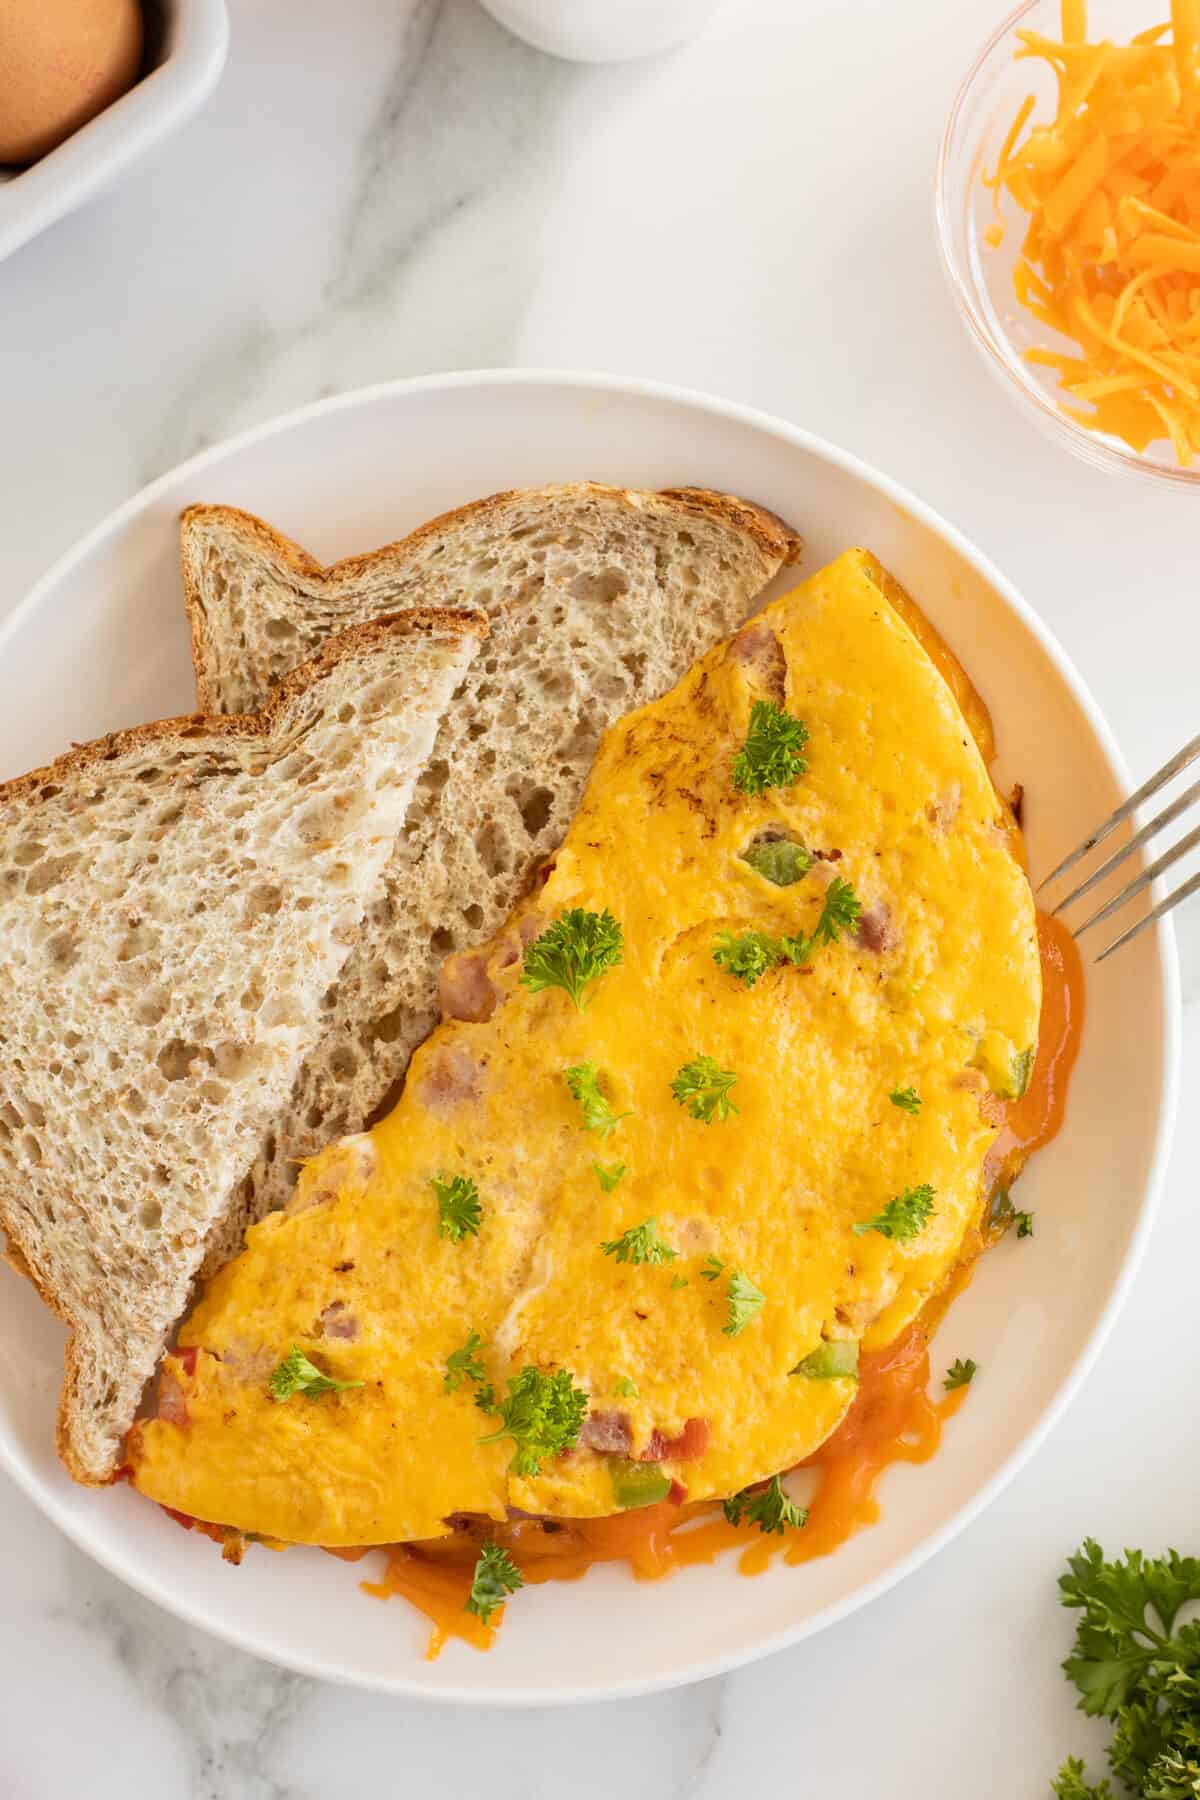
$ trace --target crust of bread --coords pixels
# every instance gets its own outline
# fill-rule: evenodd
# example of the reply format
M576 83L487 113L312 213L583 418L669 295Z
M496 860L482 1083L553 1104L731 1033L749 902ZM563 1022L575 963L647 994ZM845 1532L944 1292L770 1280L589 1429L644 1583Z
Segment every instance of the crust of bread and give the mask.
M367 552L355 554L328 565L319 564L304 548L253 513L227 505L194 503L180 514L185 542L188 524L203 522L236 530L266 556L276 559L291 573L322 586L336 587L371 574L383 563L404 558L450 526L460 526L482 518L519 498L520 490L504 490L435 516L404 537ZM781 517L756 503L705 488L682 487L660 490L656 497L666 499L696 517L722 521L752 537L765 554L789 565L800 561L804 541ZM212 665L208 623L189 558L182 558L184 597L197 680L198 704L203 713L216 709L217 696L210 691L206 672ZM640 496L634 491L591 482L563 484L554 493L618 497L631 507L640 509Z
M149 744L198 735L243 738L269 736L295 698L345 656L380 644L390 635L448 635L487 637L488 622L478 613L450 609L414 608L356 625L328 639L318 651L277 682L264 706L257 713L220 715L199 711L124 729L74 747L49 764L0 784L0 808L39 796L37 791L61 777L79 775L83 770Z

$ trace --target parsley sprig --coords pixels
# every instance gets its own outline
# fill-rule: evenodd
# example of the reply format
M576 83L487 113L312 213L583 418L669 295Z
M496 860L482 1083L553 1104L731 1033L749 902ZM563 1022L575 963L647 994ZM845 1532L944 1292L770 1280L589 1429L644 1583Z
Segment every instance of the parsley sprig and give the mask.
M537 1476L544 1461L575 1445L588 1405L588 1394L575 1387L571 1372L562 1368L550 1376L527 1364L518 1375L509 1379L507 1396L491 1409L502 1419L499 1429L477 1441L484 1444L511 1437L516 1448L509 1466L510 1472L522 1476Z
M1153 1560L1131 1550L1119 1561L1107 1562L1099 1545L1087 1538L1059 1581L1063 1605L1081 1611L1072 1652L1062 1667L1079 1690L1082 1711L1112 1720L1116 1729L1107 1755L1114 1775L1127 1792L1144 1800L1192 1800L1200 1790L1200 1620L1177 1625L1179 1612L1189 1602L1200 1600L1200 1560L1172 1552ZM1113 1800L1110 1782L1089 1783L1082 1760L1070 1757L1060 1770L1052 1788L1059 1800Z
M607 1165L594 1160L591 1165L603 1192L611 1193L627 1173L627 1166L620 1162L616 1162Z
M607 909L600 913L573 907L530 944L525 953L521 983L535 992L554 987L563 988L579 1011L585 1005L585 990L623 960L623 942L621 926Z
M807 1523L808 1510L793 1503L784 1490L780 1476L776 1475L766 1486L758 1489L746 1489L723 1501L723 1510L726 1518L733 1526L743 1522L756 1524L763 1533L782 1535L786 1527L800 1529Z
M765 1303L765 1296L739 1267L731 1273L727 1289L728 1319L722 1330L725 1335L738 1336L762 1309Z
M671 1084L671 1091L678 1102L686 1107L692 1118L704 1123L726 1120L740 1111L729 1095L738 1078L735 1072L723 1070L712 1056L702 1053L681 1067Z
M997 1186L991 1197L985 1220L986 1229L991 1233L1001 1234L1015 1224L1017 1239L1028 1238L1034 1236L1034 1215L1030 1212L1017 1210L1013 1205L1008 1188L1002 1184Z
M651 1217L638 1225L630 1228L614 1240L602 1242L601 1249L605 1254L613 1256L618 1263L647 1264L661 1264L675 1259L678 1253L658 1235L655 1217Z
M970 1385L978 1369L977 1363L972 1359L956 1359L948 1369L943 1381L943 1387L948 1392Z
M296 1344L270 1376L269 1389L273 1399L278 1402L288 1401L295 1393L301 1393L310 1398L315 1398L329 1391L340 1391L364 1386L362 1381L343 1381L331 1377L315 1365Z
M765 974L786 961L798 966L808 963L819 947L837 942L843 932L856 927L861 913L861 904L850 883L836 877L827 889L817 923L811 933L777 937L757 931L734 934L727 931L719 933L713 952L713 961L751 988Z
M570 1094L580 1107L583 1129L596 1134L605 1141L622 1119L631 1116L629 1112L615 1113L600 1087L600 1073L597 1065L590 1061L565 1069L564 1076Z
M856 1236L874 1231L891 1240L903 1242L916 1238L933 1212L934 1190L929 1184L922 1184L908 1190L890 1200L882 1211L869 1220L855 1223L852 1230Z
M810 735L804 723L773 701L755 700L752 705L748 733L743 746L734 759L733 782L736 789L748 795L757 795L770 788L791 785L809 767L802 753Z
M444 1376L444 1390L449 1393L457 1390L467 1381L480 1385L485 1379L485 1369L480 1353L482 1341L478 1333L472 1330L463 1346L452 1352L446 1359L446 1370Z
M482 1548L474 1569L471 1590L463 1610L476 1615L486 1627L490 1624L492 1616L504 1603L507 1596L524 1586L524 1577L507 1552L494 1543L485 1543Z
M439 1217L438 1233L456 1244L469 1235L478 1235L482 1216L482 1208L478 1188L474 1181L464 1176L443 1174L429 1179L436 1197Z
M741 860L773 885L780 887L795 885L806 875L816 859L800 842L790 838L762 836L742 851Z
M915 1116L920 1110L922 1103L920 1095L914 1087L909 1086L894 1090L889 1095L890 1102L899 1109Z

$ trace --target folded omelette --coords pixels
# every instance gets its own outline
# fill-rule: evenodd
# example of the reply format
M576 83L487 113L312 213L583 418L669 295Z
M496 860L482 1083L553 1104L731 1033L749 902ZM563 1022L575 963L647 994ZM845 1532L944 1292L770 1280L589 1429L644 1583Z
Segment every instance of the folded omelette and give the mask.
M569 835L535 890L492 944L452 959L443 972L444 1021L412 1060L403 1097L375 1129L334 1144L303 1169L291 1206L250 1229L244 1252L212 1281L164 1365L157 1416L134 1428L127 1457L136 1487L177 1512L271 1539L344 1546L438 1538L458 1514L596 1516L655 1499L725 1497L802 1460L835 1429L854 1396L857 1348L887 1345L946 1281L984 1205L984 1160L997 1132L989 1094L1015 1098L1027 1080L1037 1034L1041 988L1034 907L1016 836L955 693L911 627L918 616L870 555L853 550L773 604L697 664L673 691L608 731Z

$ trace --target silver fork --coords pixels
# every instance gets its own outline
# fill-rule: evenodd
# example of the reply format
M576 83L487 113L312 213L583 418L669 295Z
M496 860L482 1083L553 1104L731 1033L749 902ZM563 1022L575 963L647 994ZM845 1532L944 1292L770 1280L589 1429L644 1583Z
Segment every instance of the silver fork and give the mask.
M1117 809L1039 884L1039 894L1090 854L1102 842L1143 803L1200 759L1200 736L1196 737ZM1073 904L1113 873L1129 856L1186 812L1200 797L1200 779L1192 783L1051 909L1056 914ZM1120 909L1200 842L1200 825L1196 826L1082 923L1071 930L1076 939ZM1106 946L1095 961L1103 961L1146 928L1200 890L1200 870Z

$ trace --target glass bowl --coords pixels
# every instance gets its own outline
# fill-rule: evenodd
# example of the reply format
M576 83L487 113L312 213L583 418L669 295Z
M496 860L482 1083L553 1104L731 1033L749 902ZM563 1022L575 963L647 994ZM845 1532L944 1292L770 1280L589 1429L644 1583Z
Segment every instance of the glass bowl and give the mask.
M1031 28L1057 38L1061 22L1059 0L1027 0L996 29L966 75L953 104L939 153L936 195L937 230L943 261L958 308L989 369L1041 428L1093 466L1187 486L1200 485L1200 464L1182 468L1168 439L1156 441L1139 454L1118 438L1079 425L1064 412L1055 371L1025 361L1023 351L1038 346L1077 355L1079 346L1039 322L1016 299L1012 278L1028 219L1005 192L999 201L1005 229L1000 247L989 246L983 234L996 218L992 191L983 185L982 175L994 169L1002 142L1025 96L1035 95L1034 123L1055 116L1055 83L1049 67L1039 59L1015 60L1018 28ZM1169 0L1089 0L1089 38L1128 42L1134 34L1169 17Z

